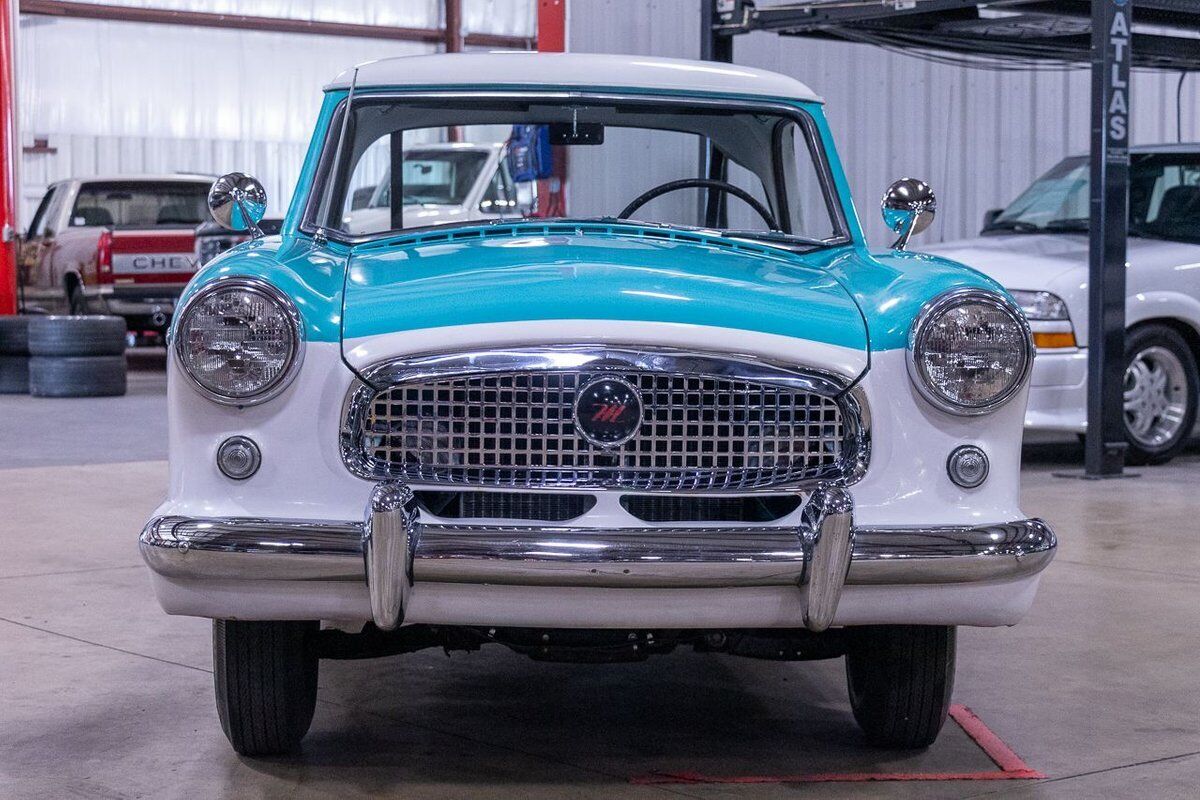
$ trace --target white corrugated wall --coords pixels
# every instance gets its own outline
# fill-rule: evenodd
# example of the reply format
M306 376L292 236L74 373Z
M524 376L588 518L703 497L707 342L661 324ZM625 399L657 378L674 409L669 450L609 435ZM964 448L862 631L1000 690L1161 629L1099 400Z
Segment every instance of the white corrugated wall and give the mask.
M975 235L985 210L1006 204L1034 178L1067 154L1086 152L1088 146L1090 81L1088 70L1001 73L944 66L867 46L755 33L736 38L734 61L791 75L810 85L827 103L826 109L864 226L874 245L886 246L889 235L878 214L878 201L889 181L902 176L922 177L932 184L939 197L939 217L919 242L929 243ZM700 0L570 0L568 49L575 52L607 52L698 58ZM1176 141L1176 74L1135 73L1132 89L1134 143ZM1200 75L1185 82L1183 139L1200 140Z
M47 185L55 180L99 174L192 171L214 173L240 170L257 176L268 190L270 215L282 213L292 193L321 100L321 87L348 65L380 57L435 52L437 46L423 43L33 16L22 16L18 42L19 111L23 146L45 138L53 152L24 152L20 165L22 220L27 224ZM114 0L124 5L380 25L435 28L441 25L442 0L171 0ZM534 0L463 0L464 27L467 31L530 36L535 30Z

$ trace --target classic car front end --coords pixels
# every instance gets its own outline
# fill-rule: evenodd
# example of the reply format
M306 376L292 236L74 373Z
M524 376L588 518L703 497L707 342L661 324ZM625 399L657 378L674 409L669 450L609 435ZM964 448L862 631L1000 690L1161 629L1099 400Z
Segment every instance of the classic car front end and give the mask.
M872 741L905 748L930 744L945 719L954 670L954 625L1014 625L1027 610L1056 544L1051 528L1018 508L1020 437L1033 351L1028 325L1010 297L978 272L901 249L933 212L919 182L903 182L888 197L901 248L868 255L818 98L792 79L738 67L687 71L688 62L608 56L478 56L403 59L364 67L332 85L283 234L242 244L205 267L189 288L173 331L169 376L171 475L169 496L142 532L141 547L167 612L213 618L218 707L226 733L239 753L263 754L296 746L312 718L318 658L500 643L545 660L635 660L685 644L706 651L798 660L846 655L852 708ZM338 229L352 173L380 136L400 155L406 128L467 124L545 124L576 167L627 134L703 136L732 165L759 177L756 193L713 175L657 184L616 213L421 228L394 212L388 231L366 236ZM707 191L705 224L686 226L638 208L679 188ZM762 218L759 227L728 224L718 193ZM489 74L488 88L455 76Z

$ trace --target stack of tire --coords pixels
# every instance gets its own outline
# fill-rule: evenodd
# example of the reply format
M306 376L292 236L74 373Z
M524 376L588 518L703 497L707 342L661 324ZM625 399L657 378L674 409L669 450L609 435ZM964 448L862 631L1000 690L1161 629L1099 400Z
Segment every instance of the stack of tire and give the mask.
M4 317L0 321L0 392L27 392L35 397L92 397L125 395L126 390L126 362L124 357L126 326L122 318L110 316L51 316Z
M0 318L0 394L28 394L29 388L28 317L18 316Z

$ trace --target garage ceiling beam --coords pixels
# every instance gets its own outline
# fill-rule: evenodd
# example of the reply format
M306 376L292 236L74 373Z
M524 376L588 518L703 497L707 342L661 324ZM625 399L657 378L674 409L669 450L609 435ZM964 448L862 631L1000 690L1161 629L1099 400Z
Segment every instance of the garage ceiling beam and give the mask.
M432 44L442 44L448 40L445 30L438 28L415 28L304 20L287 18L172 10L51 0L20 0L20 13L29 15L233 29L422 42ZM537 39L530 37L468 32L461 36L464 46L515 49L534 49Z

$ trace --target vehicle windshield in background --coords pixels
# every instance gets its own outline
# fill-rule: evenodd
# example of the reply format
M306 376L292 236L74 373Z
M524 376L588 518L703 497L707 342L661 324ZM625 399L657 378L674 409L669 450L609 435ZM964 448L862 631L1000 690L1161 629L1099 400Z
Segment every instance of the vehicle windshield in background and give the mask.
M404 205L461 205L478 179L488 159L488 152L483 150L446 150L411 150L404 154L403 179L404 194L403 201ZM384 173L369 204L368 208L389 208L391 202L390 187L390 167Z
M1142 153L1131 156L1129 235L1187 242L1200 242L1200 153ZM1087 232L1090 226L1089 189L1089 160L1085 157L1072 157L1061 162L1036 181L993 221L984 231L1047 232Z
M623 101L582 99L567 106L540 99L440 99L356 98L341 157L335 157L341 131L339 113L326 135L324 181L315 187L305 227L358 237L440 225L507 219L629 219L652 224L712 228L809 247L843 240L844 228L818 154L822 151L807 119L765 109L741 110L638 100ZM711 143L724 178L723 204L710 199L707 188L674 183L700 178L698 154L703 143Z
M192 182L173 183L121 181L86 183L82 185L70 218L71 227L88 226L138 227L170 226L193 227L209 219L206 201L209 187L205 184Z

